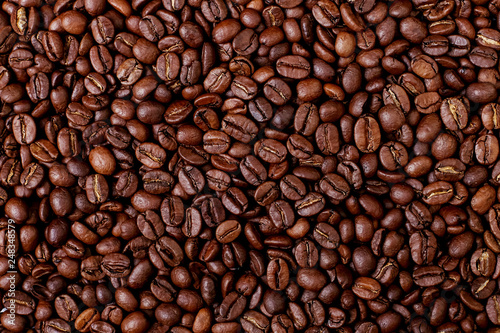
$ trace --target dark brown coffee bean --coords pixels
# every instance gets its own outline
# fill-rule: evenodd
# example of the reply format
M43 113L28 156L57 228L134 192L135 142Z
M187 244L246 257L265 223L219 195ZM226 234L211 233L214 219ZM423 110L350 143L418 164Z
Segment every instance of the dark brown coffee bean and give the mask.
M250 120L243 115L235 114L230 114L225 116L222 120L222 130L227 134L235 139L244 143L248 143L256 137L258 130L256 125Z
M325 223L318 223L314 229L313 235L315 240L322 246L328 249L336 249L339 245L340 237L337 231L331 226Z
M159 146L153 143L146 142L139 145L136 149L136 156L139 161L145 165L151 168L158 168L162 166L165 162L166 158L166 154L164 150Z
M376 151L380 145L381 140L381 136L379 126L376 120L372 116L368 116L359 119L356 123L354 130L354 137L357 147L363 152L368 153Z
M281 58L277 60L276 66L278 73L283 76L295 79L302 79L306 77L310 72L311 67L309 62L304 58L300 56L286 56Z
M281 290L285 289L288 284L289 280L289 269L286 263L283 259L274 259L269 262L267 269L267 279L269 287L274 290Z
M340 12L336 4L332 2L328 1L319 1L312 9L312 13L319 24L326 28L332 28L336 26L340 20Z
M262 206L266 206L270 204L278 198L280 193L279 188L275 182L269 181L261 184L256 190L254 196L254 198L258 204Z
M88 200L92 203L97 204L103 203L107 200L109 193L109 189L108 184L105 178L100 174L93 174L95 175L88 176L85 185L86 192Z
M377 280L367 277L360 277L355 281L353 285L352 290L354 294L362 299L369 300L377 298L380 294L381 290L381 286Z
M443 269L437 266L424 266L419 268L413 272L413 276L415 283L419 286L425 287L429 287L437 285L444 281L444 273Z
M440 108L441 116L442 120L446 127L452 130L464 129L468 122L469 106L469 101L463 97L457 98L448 98L443 101Z
M56 311L61 318L67 321L72 321L77 318L79 314L79 310L76 302L68 295L59 295L55 300L55 307Z
M281 79L277 78L271 78L265 83L264 88L264 93L267 99L273 103L280 106L286 104L291 97L292 93L291 89L286 83L286 82Z

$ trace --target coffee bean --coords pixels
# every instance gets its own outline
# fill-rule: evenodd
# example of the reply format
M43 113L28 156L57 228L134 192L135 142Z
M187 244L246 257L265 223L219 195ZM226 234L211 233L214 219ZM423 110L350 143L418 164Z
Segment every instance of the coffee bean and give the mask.
M288 284L289 280L289 271L288 267L286 263L283 259L274 259L269 262L267 269L267 277L268 283L270 288L274 290L281 290L285 289Z
M338 8L336 4L329 1L319 1L312 9L312 13L314 17L318 22L320 24L326 28L331 28L335 27L338 23L340 19L340 13Z
M381 139L380 130L377 122L372 116L367 116L358 120L354 128L354 138L356 142L356 146L363 152L368 153L376 151L380 145Z
M413 276L415 283L419 286L431 287L440 284L444 279L444 273L443 269L437 266L423 266L413 272Z
M322 246L328 249L334 249L338 247L340 238L338 232L331 226L325 223L319 223L314 229L313 235L315 240Z
M72 321L77 318L79 314L79 310L77 305L75 301L68 295L61 295L55 299L55 307L56 311L61 318L67 321Z
M219 225L216 230L216 236L217 240L221 243L229 243L235 240L239 235L241 231L241 225L235 220L227 220Z
M374 279L366 277L360 277L354 282L352 292L357 296L363 299L368 300L374 299L378 297L381 291L381 287L379 283Z

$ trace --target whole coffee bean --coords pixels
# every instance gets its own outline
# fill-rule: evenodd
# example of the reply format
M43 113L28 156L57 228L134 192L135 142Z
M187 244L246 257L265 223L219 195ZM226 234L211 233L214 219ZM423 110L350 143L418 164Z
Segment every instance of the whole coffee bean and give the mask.
M307 267L311 268L315 266L319 259L319 253L314 243L310 240L304 240L299 243L294 249L294 254L298 264L302 267Z
M419 268L413 272L413 276L415 283L419 286L425 287L429 287L437 285L441 283L444 279L444 273L443 269L437 266L424 266Z
M221 243L229 243L233 241L238 237L241 232L241 226L239 222L235 220L227 220L222 223L217 227L216 232L216 236L217 240Z
M451 184L447 182L442 181L438 181L428 185L423 189L422 194L422 198L424 202L430 205L439 204L443 204L447 202L452 199L453 195L453 188Z
M436 238L433 233L427 230L423 230L413 234L410 238L410 247L412 250L412 259L419 265L431 263L435 256L437 252L437 242Z
M255 145L254 148L255 153L264 161L270 163L278 163L282 162L285 158L287 153L285 146L279 142L275 140L269 139L259 140Z
M116 166L115 159L111 152L107 149L103 147L97 147L90 152L89 157L90 163L96 172L102 174L106 175L110 175L114 173Z
M304 58L300 56L286 56L281 58L277 60L276 66L278 73L283 76L295 79L302 79L306 77L310 72L311 67L309 62Z
M488 165L493 163L497 159L499 147L497 138L489 134L485 134L480 137L476 140L475 148L475 152L477 161L481 164Z
M14 117L12 121L12 127L15 139L20 144L30 144L34 142L36 137L36 125L33 118L30 115L21 114Z
M104 74L108 72L112 69L113 65L113 59L109 51L106 47L102 45L98 45L91 48L89 54L91 63L94 69L100 74Z
M162 221L159 215L157 215L154 211L148 210L141 214L137 216L137 226L143 235L147 238L152 240L156 240L164 234L165 229Z
M14 313L18 315L28 315L34 312L36 306L35 302L33 298L27 294L21 291L17 291L10 295L4 295L2 301L5 307L9 304L15 304L16 306Z
M447 38L443 36L436 35L432 35L427 37L422 41L422 47L424 52L430 56L440 56L445 54L448 52L448 48L449 42Z
M256 83L252 79L245 76L236 76L233 80L231 84L231 91L238 97L244 100L249 100L253 98L257 93L258 88Z
M281 191L288 199L293 200L298 200L303 198L306 194L306 188L303 182L299 178L295 176L290 174L283 177L280 182L280 187Z
M368 300L374 299L378 297L381 291L381 287L377 280L371 278L365 277L359 277L354 283L352 289L353 293L357 296L363 299Z
M279 78L270 78L265 84L263 90L265 95L268 100L277 105L281 106L286 104L291 97L292 93L291 89L286 83L286 82Z
M470 108L468 99L460 96L459 98L448 98L443 101L440 110L441 114L441 118L446 127L452 130L464 129L468 122L468 116Z
M486 68L493 67L497 63L498 59L497 52L493 49L488 47L482 46L478 46L473 48L469 54L469 57L472 63L477 66L482 68Z
M295 204L295 208L297 212L300 216L312 216L317 214L323 209L325 205L325 201L324 197L320 194L315 192L310 192L302 199L298 200Z
M280 193L279 188L276 183L271 181L269 181L262 183L256 190L254 196L254 198L258 204L262 206L266 206L270 204L278 198Z
M425 79L429 79L435 76L439 69L437 64L431 57L424 55L419 55L412 59L411 65L413 72L420 77Z
M183 188L186 193L190 195L194 195L200 192L204 188L205 184L205 179L200 171L194 167L188 166L183 168L179 172L179 182Z
M183 259L183 254L182 250L175 240L167 236L163 236L154 244L150 246L149 251L149 255L154 266L159 269L163 269L166 265L174 267L180 264Z
M370 116L368 116L358 119L354 128L354 138L358 149L365 153L368 153L376 151L380 145L381 141L380 129L376 119Z
M91 22L90 27L95 41L99 44L107 44L111 42L114 36L115 32L115 28L111 20L105 16L98 16Z
M302 287L307 290L314 291L318 291L322 289L326 283L326 277L318 270L314 268L300 268L297 274L297 283Z
M56 311L61 318L67 321L72 321L77 318L79 314L79 310L77 305L75 301L68 295L61 295L55 299L55 307Z
M336 249L339 245L340 237L337 231L331 226L325 223L318 223L314 229L313 235L315 240L322 246L328 249Z
M340 19L340 12L336 4L332 2L328 1L319 1L312 9L312 13L314 17L318 22L320 24L326 28L331 28L335 27L338 23Z
M62 59L64 50L63 44L62 40L60 36L57 32L50 31L43 34L42 43L43 47L48 58L52 61L58 61Z
M497 98L497 93L495 87L490 83L471 83L466 90L466 95L469 100L475 103L485 103L492 102Z
M146 166L154 169L159 168L164 164L166 159L166 155L165 150L158 145L153 143L146 142L139 145L136 149L136 156L138 160Z
M239 54L243 56L249 55L253 53L258 49L259 45L257 34L251 29L244 29L237 34L234 38L232 42L232 46L235 51Z
M107 182L105 178L100 174L95 174L91 176L88 176L85 185L86 192L88 200L92 203L97 204L105 202L107 200L109 193L109 187Z
M283 259L274 259L269 262L267 269L267 278L269 287L274 290L284 290L288 284L289 280L289 271L288 267L286 263Z
M257 126L249 119L242 115L236 114L227 114L222 120L222 130L227 134L235 139L244 143L248 143L256 137L258 130Z
M350 194L350 189L349 185L345 179L338 175L332 173L324 176L320 181L319 185L322 192L326 194L329 198L340 201L344 200Z

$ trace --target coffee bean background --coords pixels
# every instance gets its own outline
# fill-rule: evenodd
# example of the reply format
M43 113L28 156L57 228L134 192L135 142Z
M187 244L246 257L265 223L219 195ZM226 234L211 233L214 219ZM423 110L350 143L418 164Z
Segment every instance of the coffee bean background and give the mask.
M500 1L490 0L8 0L0 5L0 298L5 309L14 304L13 320L8 309L0 314L1 333L209 333L285 333L500 332L500 100L499 95Z

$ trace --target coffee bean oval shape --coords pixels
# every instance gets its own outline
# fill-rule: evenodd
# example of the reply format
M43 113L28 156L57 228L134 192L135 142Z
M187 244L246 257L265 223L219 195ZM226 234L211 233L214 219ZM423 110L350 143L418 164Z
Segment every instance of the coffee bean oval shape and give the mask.
M500 304L500 299L499 295L494 295L489 298L488 299L486 306L486 312L488 317L493 324L498 325L500 322L499 309L498 311Z
M284 259L278 258L279 259L274 259L270 261L267 267L267 279L269 287L274 290L284 290L287 286L289 282L289 269Z
M438 181L428 185L423 188L422 193L422 198L424 202L430 205L439 205L444 204L451 200L454 194L453 186L449 183L444 181Z
M258 129L254 122L242 115L236 114L227 114L222 120L222 130L227 134L235 139L244 143L248 143L254 139L258 133Z
M441 267L435 266L423 266L418 268L414 271L412 275L416 285L420 287L430 287L438 285L444 281L445 275L444 271Z
M228 220L223 222L217 227L216 232L216 237L219 242L225 244L225 243L229 243L235 240L236 240L241 232L241 226L239 222L235 220Z
M300 216L312 216L318 214L325 206L325 199L320 193L314 192L310 192L301 199L295 202L295 209Z
M440 108L441 118L445 126L451 130L457 130L462 129L466 127L468 123L468 116L470 109L470 107L468 99L464 97L452 97L444 100L443 101Z
M30 116L26 114L19 114L21 115L16 115L12 121L12 127L15 139L20 144L30 144L34 142L36 137L36 125L34 119Z
M353 293L360 298L366 300L372 300L377 298L380 294L382 290L380 283L376 280L372 278L366 277L358 277L354 282L352 289Z
M474 149L476 158L479 163L485 165L491 165L497 160L499 152L499 146L498 139L494 135L490 134L486 134L479 137L476 141Z
M365 153L370 153L375 151L379 148L381 141L381 135L379 125L374 117L370 116L366 116L361 118L356 121L354 128L354 137L357 148L361 151Z
M93 174L95 175L88 176L86 180L85 186L87 197L90 202L94 204L99 204L104 203L108 199L109 191L109 187L107 182L104 176L100 174Z
M322 289L326 285L327 281L326 277L320 270L313 268L300 268L297 273L297 284L303 288L307 290L314 291L316 292Z
M315 227L313 231L313 236L316 241L322 246L328 249L336 249L339 245L340 237L339 233L335 230L333 226L322 222L323 223L318 223Z
M146 166L150 168L155 169L162 167L166 160L167 155L164 149L160 146L154 143L148 142L144 142L146 143L142 143L136 148L135 153L137 159Z
M270 139L262 139L257 142L254 147L255 153L264 161L268 163L276 163L274 164L280 163L286 158L287 154L287 148L283 144L276 140Z
M276 63L276 68L279 74L285 77L293 79L302 79L306 78L309 74L311 69L311 65L304 57L296 55L288 55L290 56L285 56L278 59Z

